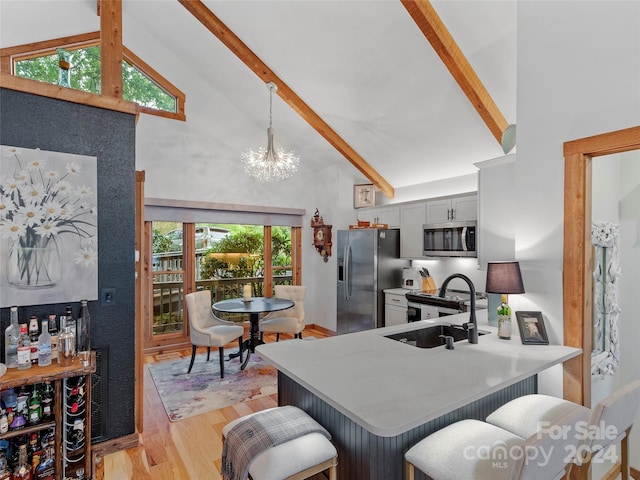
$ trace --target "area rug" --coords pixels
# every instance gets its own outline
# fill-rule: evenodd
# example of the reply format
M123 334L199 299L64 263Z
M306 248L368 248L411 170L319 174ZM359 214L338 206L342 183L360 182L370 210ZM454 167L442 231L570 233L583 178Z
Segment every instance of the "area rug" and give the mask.
M191 373L187 374L191 356L176 360L156 363L149 365L150 373L169 418L173 422L221 408L272 394L277 392L277 371L257 353L252 354L246 369L241 372L239 359L228 360L228 353L234 353L233 349L225 350L225 377L221 380L218 351L212 348L210 361L206 362L206 353L197 354Z

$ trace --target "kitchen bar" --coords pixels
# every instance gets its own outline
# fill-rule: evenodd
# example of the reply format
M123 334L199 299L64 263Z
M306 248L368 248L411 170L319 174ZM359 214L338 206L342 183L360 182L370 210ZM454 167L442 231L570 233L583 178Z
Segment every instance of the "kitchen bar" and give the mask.
M386 335L414 330L436 323L428 320L317 340L297 340L259 346L258 351L279 369L278 395L280 404L295 404L306 410L331 432L339 452L339 478L402 480L402 459L405 451L426 435L461 418L481 418L512 398L537 391L536 374L580 354L580 349L563 346L523 346L516 335L511 341L498 340L495 328L488 325L486 309L478 313L480 328L491 333L481 336L478 344L473 345L464 340L455 343L454 351L442 347L423 349L389 339ZM446 317L447 322L461 324L467 321L468 313Z

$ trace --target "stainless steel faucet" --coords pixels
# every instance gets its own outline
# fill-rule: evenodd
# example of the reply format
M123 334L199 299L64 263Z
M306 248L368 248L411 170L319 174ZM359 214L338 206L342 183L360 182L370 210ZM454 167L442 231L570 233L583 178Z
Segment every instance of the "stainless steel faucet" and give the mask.
M462 274L455 273L445 279L440 289L439 296L445 298L447 287L450 281L455 278L459 278L466 282L469 287L471 299L470 310L470 315L469 322L462 325L467 329L468 339L469 343L476 344L478 343L478 332L476 316L476 292L472 281L466 276Z

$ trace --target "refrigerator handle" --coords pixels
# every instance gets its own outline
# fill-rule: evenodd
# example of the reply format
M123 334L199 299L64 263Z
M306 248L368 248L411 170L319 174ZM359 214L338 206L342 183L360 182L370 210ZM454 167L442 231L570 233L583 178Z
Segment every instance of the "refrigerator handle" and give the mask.
M344 292L345 300L348 301L351 296L351 273L350 268L351 258L351 252L350 245L346 244L344 251L344 267L345 271Z

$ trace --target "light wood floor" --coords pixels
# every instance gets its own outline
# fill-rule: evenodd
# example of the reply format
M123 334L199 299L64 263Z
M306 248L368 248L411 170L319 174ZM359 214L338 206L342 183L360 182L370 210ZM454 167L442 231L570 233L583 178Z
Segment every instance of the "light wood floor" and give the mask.
M220 465L222 447L221 430L228 422L246 414L277 406L277 398L276 394L185 419L177 422L170 422L168 418L147 368L144 368L144 430L138 447L105 456L103 460L104 476L100 471L97 476L109 480L145 479L188 480L221 480ZM190 356L190 349L168 354L150 355L145 358L145 365L177 356ZM311 336L322 338L328 335L310 326L305 329L302 337ZM276 338L266 335L265 342L273 342ZM217 352L212 352L211 361L217 361ZM280 341L287 341L290 336L282 335Z

